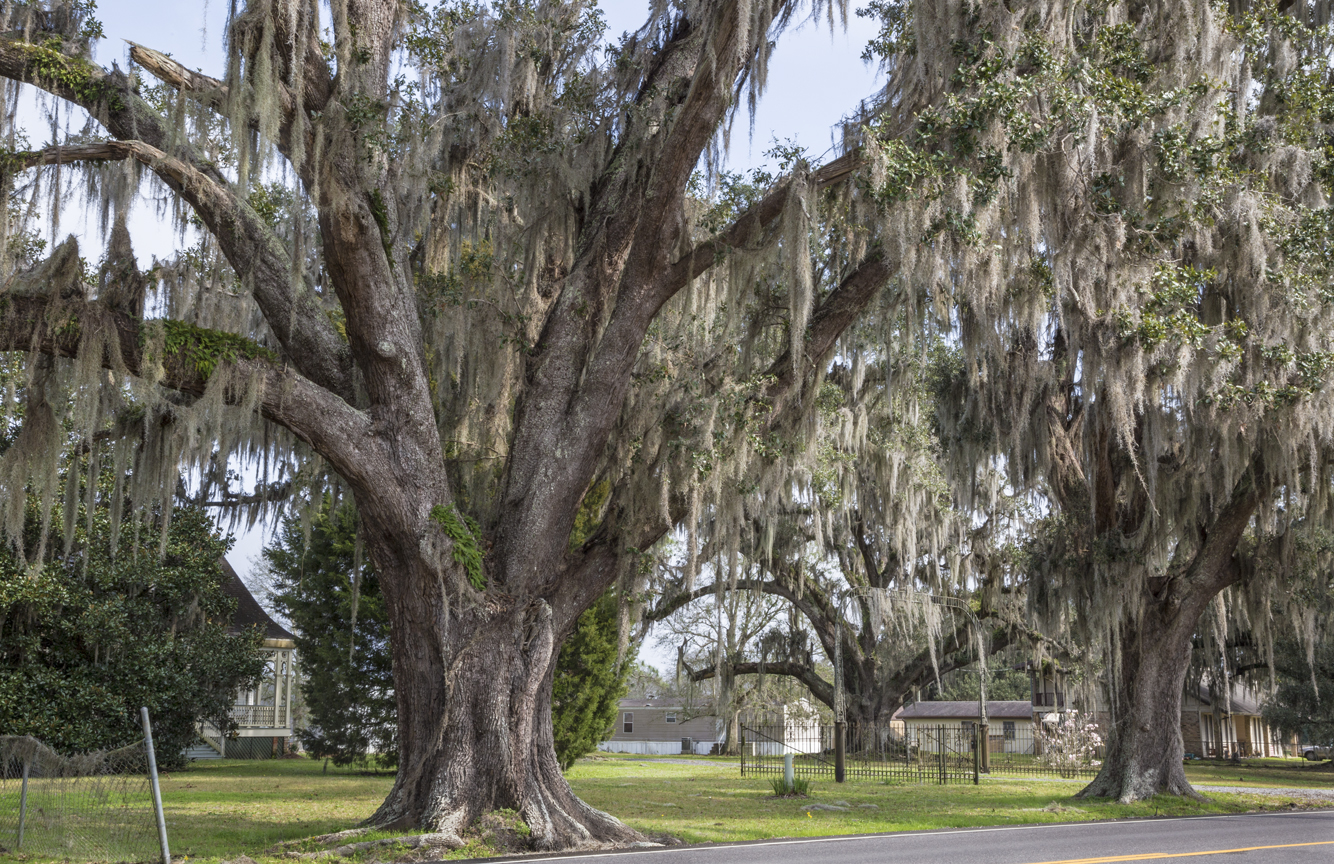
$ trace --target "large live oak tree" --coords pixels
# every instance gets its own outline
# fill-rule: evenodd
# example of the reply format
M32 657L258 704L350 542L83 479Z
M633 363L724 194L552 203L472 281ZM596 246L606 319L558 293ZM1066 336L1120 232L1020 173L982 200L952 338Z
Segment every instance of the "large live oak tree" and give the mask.
M103 381L138 381L142 441L168 441L164 428L206 425L204 407L254 412L315 456L352 492L391 620L400 750L398 778L372 823L422 828L448 844L486 810L515 808L545 849L633 840L637 833L577 799L562 776L551 742L551 674L558 647L585 608L642 564L643 553L686 512L699 472L680 442L699 438L695 407L725 389L745 405L726 422L778 436L804 411L801 395L843 332L883 285L890 267L865 233L824 231L813 253L807 242L820 193L846 181L858 163L855 153L815 171L798 161L789 173L701 228L685 191L797 4L710 1L663 9L604 62L595 19L581 2L427 8L398 0L335 0L331 45L322 45L318 4L304 0L253 0L228 23L229 72L221 79L191 71L159 51L132 45L132 73L88 61L89 26L80 3L16 7L0 46L0 76L39 88L89 113L106 138L9 153L5 171L132 159L179 198L230 276L210 283L183 264L156 285L160 308L188 322L141 322L144 288L122 224L124 193L106 191L116 221L101 290L91 299L71 243L16 282L0 303L0 349L70 357L83 395ZM704 283L734 299L731 331L752 333L745 366L720 324L645 359L644 353L693 327ZM589 489L597 484L595 531L573 544L570 533ZM171 295L183 286L231 313L210 316ZM106 412L74 429L94 447ZM52 443L49 427L31 431L24 453ZM278 174L294 194L284 211L282 190L260 184ZM14 462L13 489L41 479ZM133 465L146 474L153 460L143 442ZM404 62L422 74L412 83L397 73ZM460 359L458 338L480 340Z

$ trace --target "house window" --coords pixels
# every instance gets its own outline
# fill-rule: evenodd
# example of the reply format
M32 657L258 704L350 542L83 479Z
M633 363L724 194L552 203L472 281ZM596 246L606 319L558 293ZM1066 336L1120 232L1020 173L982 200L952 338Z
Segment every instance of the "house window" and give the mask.
M668 712L665 716L665 722L671 724L675 724L677 721L677 716L675 712Z
M1003 735L1005 740L1015 740L1015 721L1003 721Z
M623 716L623 732L627 734L633 733L633 712L625 712Z

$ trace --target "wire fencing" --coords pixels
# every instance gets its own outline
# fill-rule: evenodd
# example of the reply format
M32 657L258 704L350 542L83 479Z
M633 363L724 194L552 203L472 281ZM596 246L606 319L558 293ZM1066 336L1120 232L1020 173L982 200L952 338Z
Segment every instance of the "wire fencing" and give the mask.
M0 736L0 846L22 854L89 861L147 861L161 858L150 778L148 745L145 739L118 749L63 756L30 736Z

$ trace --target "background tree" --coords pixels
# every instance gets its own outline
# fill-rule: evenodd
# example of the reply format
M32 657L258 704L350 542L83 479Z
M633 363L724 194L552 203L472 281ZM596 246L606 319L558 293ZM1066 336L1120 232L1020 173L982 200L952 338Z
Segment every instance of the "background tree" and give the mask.
M563 771L569 769L577 758L595 749L598 744L610 737L617 715L620 700L628 692L627 681L635 657L620 652L620 605L614 594L608 593L579 617L574 630L561 647L554 671L552 711L554 747Z
M356 546L356 509L347 501L337 504L327 498L306 527L297 515L285 520L273 543L263 552L272 580L270 597L277 610L292 623L303 670L303 696L311 724L298 732L304 746L315 755L331 757L337 766L366 761L369 754L375 754L376 765L394 766L397 760L397 710L389 646L389 622L377 575Z
M936 367L950 360L949 351L913 335L893 307L882 315L869 314L844 337L856 350L835 359L820 391L806 450L794 452L780 473L786 485L764 486L774 466L762 462L740 487L765 489L704 511L695 530L711 579L691 589L690 563L660 579L659 600L645 612L647 621L664 621L669 632L690 642L687 676L693 681L717 680L719 698L737 690L738 676L787 676L801 683L814 699L853 722L885 723L913 692L955 669L979 662L979 652L1001 651L1025 635L1021 574L991 548L1002 526L1023 528L1013 503L996 493L988 520L968 526L955 510L941 470L931 391ZM999 476L980 466L977 483L995 485ZM836 681L841 675L845 705L836 707ZM735 717L736 705L719 705L719 716ZM710 634L721 641L715 650L705 645ZM723 517L729 504L741 517Z
M1302 741L1334 749L1334 699L1329 694L1334 693L1334 646L1326 639L1320 640L1310 654L1296 639L1279 641L1274 647L1275 671L1278 677L1277 688L1263 708L1266 722L1287 735L1296 735Z
M1194 795L1182 770L1179 703L1199 622L1224 589L1250 578L1246 549L1257 539L1282 536L1293 519L1329 521L1331 328L1327 133L1317 118L1328 113L1326 8L1319 5L1181 3L944 8L943 4L879 4L886 28L875 49L890 63L915 62L930 70L919 85L951 91L905 138L896 126L879 136L888 194L932 197L887 245L906 279L929 297L936 323L962 350L952 378L942 382L944 450L961 473L954 484L960 504L985 517L994 501L974 483L977 465L994 457L1015 489L1042 497L1056 517L1040 533L1051 544L1027 578L1036 627L1101 651L1115 725L1101 773L1081 794L1131 801L1163 792Z

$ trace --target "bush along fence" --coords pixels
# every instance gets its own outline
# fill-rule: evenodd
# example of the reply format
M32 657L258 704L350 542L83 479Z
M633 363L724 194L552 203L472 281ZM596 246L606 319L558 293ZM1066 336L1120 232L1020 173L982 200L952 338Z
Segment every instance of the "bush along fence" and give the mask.
M1103 737L1096 726L1072 712L1046 723L1017 728L1014 724L916 724L905 727L902 723L866 724L852 723L741 726L741 771L743 776L783 774L785 756L791 754L797 777L831 777L838 783L848 777L922 783L979 782L983 776L1032 776L1091 777L1096 775L1104 755Z

